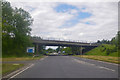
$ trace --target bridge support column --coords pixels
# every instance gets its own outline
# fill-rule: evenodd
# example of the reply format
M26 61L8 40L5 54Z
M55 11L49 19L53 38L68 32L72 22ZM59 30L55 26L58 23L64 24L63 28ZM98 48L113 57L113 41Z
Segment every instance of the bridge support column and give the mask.
M35 44L36 52L37 55L38 53L38 44Z
M82 45L80 48L80 55L82 55Z

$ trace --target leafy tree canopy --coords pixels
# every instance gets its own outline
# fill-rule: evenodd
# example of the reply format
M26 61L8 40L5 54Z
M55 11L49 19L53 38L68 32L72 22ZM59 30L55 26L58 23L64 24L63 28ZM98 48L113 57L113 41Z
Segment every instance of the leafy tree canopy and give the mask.
M6 55L10 55L8 54L13 55L11 54L18 55L22 55L25 51L26 47L30 44L30 34L31 28L29 26L32 24L33 20L28 12L24 10L21 8L12 8L9 2L5 1L2 1L2 39L3 43L2 41L3 51L3 56Z

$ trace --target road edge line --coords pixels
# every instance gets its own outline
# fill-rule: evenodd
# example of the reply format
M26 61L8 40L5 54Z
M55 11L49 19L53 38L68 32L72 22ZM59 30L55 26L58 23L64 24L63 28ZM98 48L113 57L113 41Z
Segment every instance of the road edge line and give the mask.
M26 70L32 67L33 66L35 65L33 64L31 64L31 65L25 68L21 71L12 76L8 79L6 80L11 80L9 79L13 78Z

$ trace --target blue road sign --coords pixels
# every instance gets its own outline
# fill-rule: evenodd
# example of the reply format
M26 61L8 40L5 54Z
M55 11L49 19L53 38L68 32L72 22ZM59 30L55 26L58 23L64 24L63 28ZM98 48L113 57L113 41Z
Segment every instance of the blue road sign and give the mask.
M33 49L28 49L28 53L33 53Z
M34 53L34 47L28 47L27 49L27 53Z

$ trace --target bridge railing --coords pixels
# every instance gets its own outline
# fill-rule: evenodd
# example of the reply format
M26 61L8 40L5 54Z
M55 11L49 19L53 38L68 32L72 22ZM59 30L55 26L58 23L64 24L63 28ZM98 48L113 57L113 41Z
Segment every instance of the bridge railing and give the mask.
M73 42L86 43L92 43L90 44L94 43L96 42L91 42L80 40L74 40L66 39L54 38L49 38L43 37L45 38L41 37L32 37L32 40L47 40L60 41Z
M64 39L56 38L43 38L42 36L42 40L51 40L58 41L62 41L75 42L80 42L89 43L87 41L77 40Z

